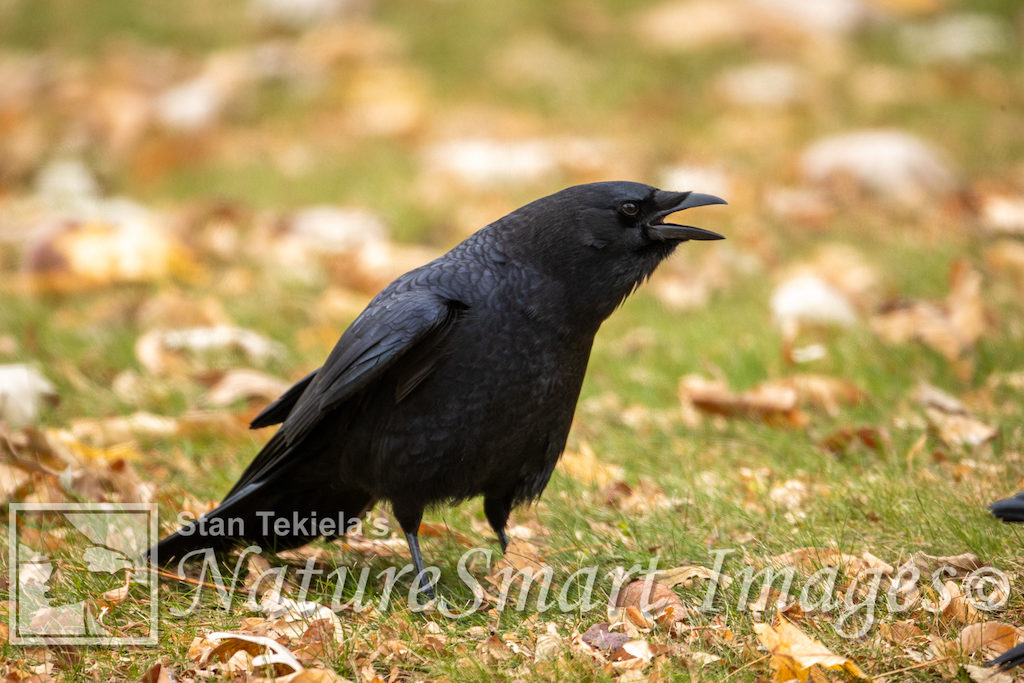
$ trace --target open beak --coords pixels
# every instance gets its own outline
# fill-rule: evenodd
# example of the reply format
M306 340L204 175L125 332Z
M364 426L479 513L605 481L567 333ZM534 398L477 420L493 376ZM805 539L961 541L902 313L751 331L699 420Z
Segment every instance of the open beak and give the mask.
M655 198L656 203L659 208L658 212L651 216L647 223L649 237L658 240L684 241L691 240L720 240L726 237L715 232L692 226L663 223L665 218L674 213L690 208L718 204L728 204L725 200L712 195L693 192L671 192L659 191Z

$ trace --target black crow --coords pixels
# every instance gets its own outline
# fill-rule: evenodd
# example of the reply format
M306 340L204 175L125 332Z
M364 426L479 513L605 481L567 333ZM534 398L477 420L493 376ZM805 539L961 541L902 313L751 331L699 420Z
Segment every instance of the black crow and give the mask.
M388 500L406 537L423 591L430 596L417 535L425 507L483 495L485 514L504 551L507 544L505 527L513 505L536 499L545 488L565 444L595 336L603 321L684 241L723 239L716 232L664 222L669 215L688 208L726 202L708 194L665 191L634 182L601 182L571 187L533 202L483 228L439 258L400 277L379 293L343 334L323 366L299 382L252 420L252 428L282 423L217 509L161 541L154 550L162 563L199 548L218 548L245 539L276 551L298 546L318 537L344 533L335 520L358 518L378 500Z

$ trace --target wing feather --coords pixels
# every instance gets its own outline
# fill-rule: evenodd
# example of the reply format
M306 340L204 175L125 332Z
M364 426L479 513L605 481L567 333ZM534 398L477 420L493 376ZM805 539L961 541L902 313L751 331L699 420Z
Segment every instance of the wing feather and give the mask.
M370 385L389 369L395 367L409 357L415 362L402 371L418 377L422 372L421 364L426 364L426 373L435 362L430 353L409 353L415 350L434 350L447 335L466 306L460 302L443 298L433 293L406 290L390 293L385 291L362 313L342 335L323 366L295 386L264 411L276 418L284 411L283 405L292 401L279 431L248 467L226 498L277 469L294 457L303 440L326 415Z

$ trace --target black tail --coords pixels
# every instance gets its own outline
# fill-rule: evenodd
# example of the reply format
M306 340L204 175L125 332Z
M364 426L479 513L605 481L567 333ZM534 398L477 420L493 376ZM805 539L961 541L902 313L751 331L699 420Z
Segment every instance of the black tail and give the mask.
M1012 648L995 658L985 663L986 666L995 666L999 672L1003 672L1024 663L1024 644L1020 644Z
M162 540L149 551L150 557L160 564L165 564L182 558L190 552L208 549L219 552L244 544L257 544L264 551L276 552L300 546L322 536L343 536L374 502L371 496L362 491L333 489L321 482L315 487L307 485L295 487L297 482L270 480L249 485L234 494L217 508Z
M995 517L1005 522L1024 522L1024 491L1011 498L1001 499L989 505L989 509Z
M288 444L280 430L267 443L218 507L164 539L150 550L150 556L164 564L194 551L208 548L218 552L242 543L255 543L264 550L277 551L297 547L321 536L342 536L373 502L373 496L361 490L346 487L330 474L337 456L312 441L303 442L300 449Z
M281 423L287 418L295 404L315 377L318 370L311 373L291 387L277 399L269 405L250 422L250 429L256 429Z

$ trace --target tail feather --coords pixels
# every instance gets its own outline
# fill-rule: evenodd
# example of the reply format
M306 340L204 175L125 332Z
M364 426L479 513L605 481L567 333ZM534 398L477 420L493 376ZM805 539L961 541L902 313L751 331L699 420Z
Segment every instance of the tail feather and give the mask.
M276 400L269 405L250 422L250 429L256 429L281 423L287 418L294 406L317 374L318 370L311 373L290 388Z
M1024 491L1013 497L999 500L989 505L989 509L995 517L1005 522L1024 522Z
M372 496L360 490L340 490L325 486L274 478L269 480L248 485L233 494L214 510L160 541L149 552L150 558L157 563L166 564L197 550L209 549L219 553L241 543L255 543L265 551L277 552L297 547L323 536L342 536L354 521L374 503Z
M999 672L1004 672L1021 664L1024 663L1024 644L1020 644L1012 648L995 658L985 663L985 666L995 666Z

